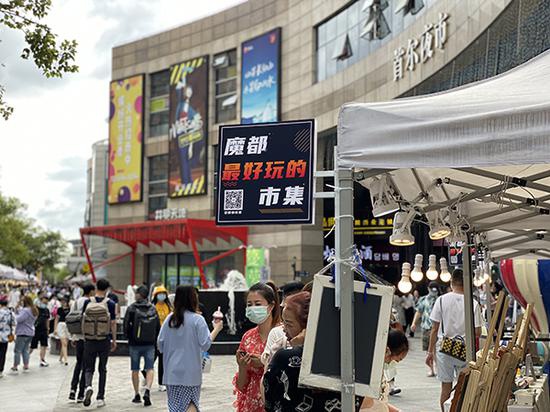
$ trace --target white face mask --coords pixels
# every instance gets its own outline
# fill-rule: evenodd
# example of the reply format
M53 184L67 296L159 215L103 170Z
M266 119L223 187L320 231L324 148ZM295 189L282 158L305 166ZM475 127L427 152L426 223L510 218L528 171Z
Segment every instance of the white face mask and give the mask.
M157 300L161 302L164 302L166 299L166 294L162 293L159 293L157 296Z

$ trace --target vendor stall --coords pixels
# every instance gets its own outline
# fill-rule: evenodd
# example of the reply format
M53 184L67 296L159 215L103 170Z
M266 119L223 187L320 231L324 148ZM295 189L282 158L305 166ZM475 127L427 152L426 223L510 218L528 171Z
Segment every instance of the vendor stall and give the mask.
M353 280L345 264L351 250L353 224L352 207L352 179L378 192L381 213L398 211L394 219L393 244L412 245L415 239L410 232L410 225L414 219L421 219L429 225L432 239L450 236L484 252L486 260L498 261L519 256L534 257L550 257L550 160L548 156L550 145L550 53L546 52L526 63L502 75L446 92L380 103L352 103L344 105L339 114L336 176L336 240L337 283L340 290L342 325L342 379L343 411L351 411L354 392L353 381L353 313L347 301L351 301ZM470 247L464 247L466 343L469 360L473 359L474 350L472 284Z

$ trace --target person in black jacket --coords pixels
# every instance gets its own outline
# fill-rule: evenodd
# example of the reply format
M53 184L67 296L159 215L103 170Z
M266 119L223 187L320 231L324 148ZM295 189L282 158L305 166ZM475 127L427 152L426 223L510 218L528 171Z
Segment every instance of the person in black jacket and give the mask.
M154 377L155 344L160 330L160 321L155 307L147 301L148 293L148 289L144 286L140 286L136 292L136 302L129 306L126 312L124 320L124 331L127 336L131 361L132 381L135 393L133 403L141 403L139 391L139 381L140 361L143 356L144 359L144 370L146 370L146 384L145 391L143 396L144 406L151 406L150 392Z
M38 344L40 343L40 366L45 367L50 366L46 360L46 354L48 346L48 332L49 328L50 312L48 308L48 296L42 295L37 305L39 313L35 323L35 333L32 339L30 349L31 347L31 354L33 350L38 348Z

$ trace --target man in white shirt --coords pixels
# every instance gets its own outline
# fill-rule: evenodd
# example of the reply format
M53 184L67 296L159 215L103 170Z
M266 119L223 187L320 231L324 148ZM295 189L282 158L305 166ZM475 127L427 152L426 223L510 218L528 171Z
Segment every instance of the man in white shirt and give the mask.
M464 305L463 272L459 268L453 271L451 284L452 292L446 294L438 298L434 305L430 318L432 322L432 326L428 351L426 359L428 366L433 366L434 356L437 356L437 376L442 385L440 400L441 410L444 411L443 405L450 396L453 383L458 377L459 371L466 366L466 361L461 361L443 353L439 352L440 344L444 336L451 338L458 336L465 337ZM476 338L480 335L482 321L480 308L478 303L474 300L474 322ZM436 351L436 341L437 343L437 354Z

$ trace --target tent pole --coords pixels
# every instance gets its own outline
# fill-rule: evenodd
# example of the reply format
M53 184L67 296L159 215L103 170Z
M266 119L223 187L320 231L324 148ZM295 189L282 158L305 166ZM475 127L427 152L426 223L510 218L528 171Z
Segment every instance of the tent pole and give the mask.
M354 283L353 273L349 264L343 263L352 257L353 233L353 177L351 169L340 168L338 164L336 148L335 146L334 160L335 170L335 227L336 286L336 306L340 308L340 332L341 386L342 412L355 412L355 406L354 335L354 297L353 293Z
M463 249L463 278L464 300L465 337L467 362L475 360L475 327L474 322L473 299L471 253L470 248L472 244L473 237L471 233L467 232L465 247Z

